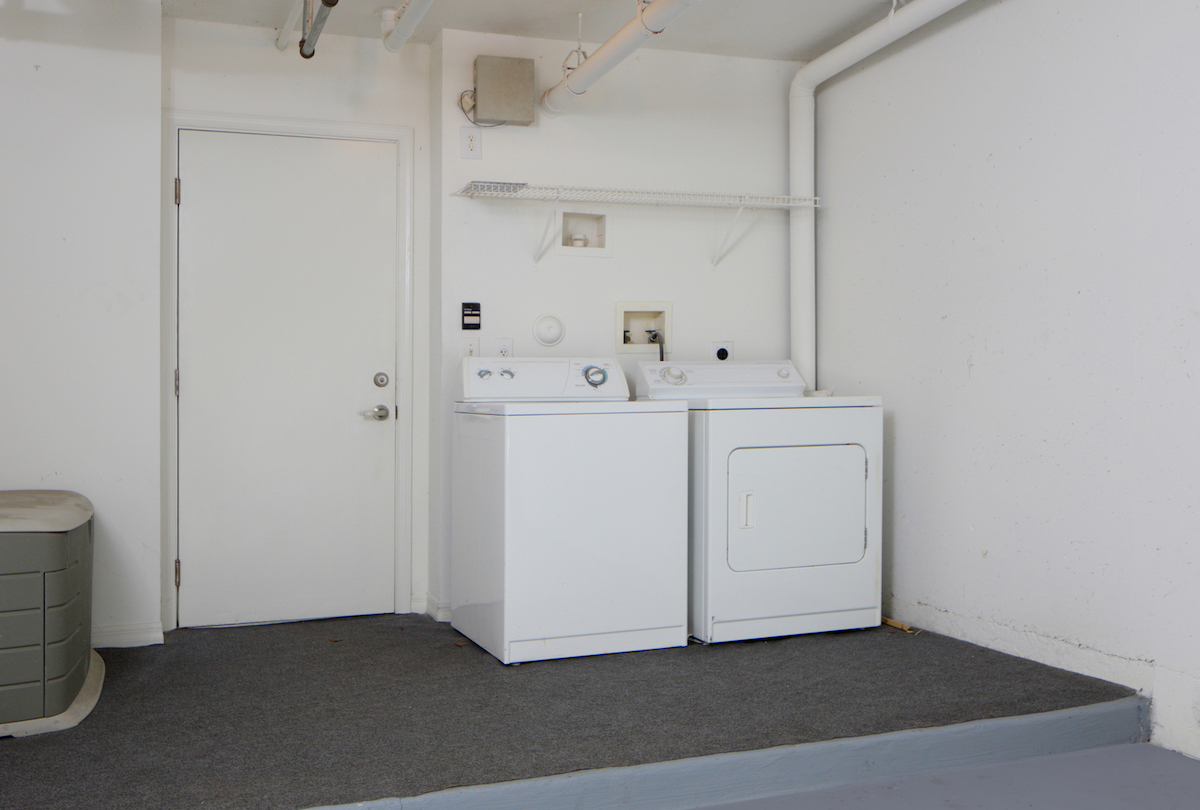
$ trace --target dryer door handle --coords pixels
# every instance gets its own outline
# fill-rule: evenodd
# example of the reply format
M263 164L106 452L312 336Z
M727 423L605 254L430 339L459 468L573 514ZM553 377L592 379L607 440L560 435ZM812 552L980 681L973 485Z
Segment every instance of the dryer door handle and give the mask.
M741 529L752 529L754 526L754 491L743 491L740 495L740 520L739 525Z

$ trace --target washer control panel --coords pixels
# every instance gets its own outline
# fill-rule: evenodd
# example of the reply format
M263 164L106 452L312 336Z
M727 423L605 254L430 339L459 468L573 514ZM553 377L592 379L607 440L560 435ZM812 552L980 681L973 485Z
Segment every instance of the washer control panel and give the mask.
M531 358L469 357L463 359L460 380L459 401L583 401L600 400L625 401L630 398L628 385L618 363L612 358Z
M804 380L791 361L639 361L634 390L638 399L708 399L731 398L794 397L802 396L806 387Z

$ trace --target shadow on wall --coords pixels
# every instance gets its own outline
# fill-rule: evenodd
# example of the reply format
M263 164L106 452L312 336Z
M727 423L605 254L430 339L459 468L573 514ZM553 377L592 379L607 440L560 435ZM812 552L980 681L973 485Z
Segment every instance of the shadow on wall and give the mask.
M115 0L109 3L98 3L93 0L61 0L47 5L61 10L34 9L25 7L27 0L7 0L0 5L0 41L11 42L30 41L95 49L99 45L106 50L158 54L158 28L154 29L155 37L146 37L147 18L152 12L155 19L161 19L161 4L137 0Z

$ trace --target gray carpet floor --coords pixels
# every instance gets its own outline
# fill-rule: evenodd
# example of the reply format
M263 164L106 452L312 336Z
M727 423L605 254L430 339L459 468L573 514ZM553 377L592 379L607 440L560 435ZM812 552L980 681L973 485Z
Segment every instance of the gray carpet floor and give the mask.
M446 788L910 729L1088 705L1129 696L1128 689L925 632L914 635L887 628L503 666L445 624L417 615L348 618L280 625L173 631L162 646L100 650L108 668L103 691L95 711L75 729L33 737L0 739L0 808L303 808L419 794Z

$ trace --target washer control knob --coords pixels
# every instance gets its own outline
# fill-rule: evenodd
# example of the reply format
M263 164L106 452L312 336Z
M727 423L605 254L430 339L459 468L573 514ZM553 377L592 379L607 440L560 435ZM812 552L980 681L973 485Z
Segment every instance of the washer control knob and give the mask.
M666 367L659 373L664 382L673 385L683 385L687 380L686 374L679 367Z
M593 388L597 388L606 383L608 379L608 374L606 370L602 368L594 366L587 366L583 371L583 376L586 382Z
M510 379L514 379L515 374L512 370L508 369L502 369L500 373L503 378Z
M780 378L787 379L790 375L790 371L786 368L780 368L777 373Z
M486 379L492 375L491 371L487 369L481 369L477 371L477 376L482 379Z

